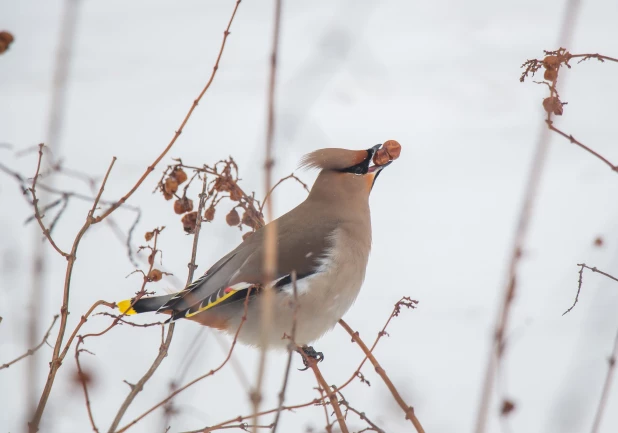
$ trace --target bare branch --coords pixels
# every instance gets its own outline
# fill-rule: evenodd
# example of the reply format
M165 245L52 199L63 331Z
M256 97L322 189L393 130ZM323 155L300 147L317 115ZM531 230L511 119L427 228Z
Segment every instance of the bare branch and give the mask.
M591 433L599 433L601 423L605 408L609 399L613 377L615 369L616 359L618 355L618 331L617 333L614 342L612 353L608 361L608 369L602 392L592 428Z
M354 332L346 322L340 318L339 323L348 333L352 337L353 341L357 343L373 365L376 371L384 381L393 396L406 415L406 419L409 419L414 425L418 433L424 433L424 430L414 411L413 407L407 405L384 370L371 352L360 338L358 332Z
M167 146L155 160L146 170L130 191L99 216L96 219L95 223L99 223L127 201L140 186L148 176L152 172L173 146L182 132L193 112L203 97L210 87L216 75L226 42L229 35L231 26L239 6L241 0L237 0L228 24L225 30L221 46L212 72L208 81L198 96L194 101L178 129Z
M31 356L45 344L46 344L49 337L51 331L57 320L59 316L55 315L52 322L40 343L36 346L30 349L25 353L11 361L0 366L0 370L7 368L16 363L29 356Z

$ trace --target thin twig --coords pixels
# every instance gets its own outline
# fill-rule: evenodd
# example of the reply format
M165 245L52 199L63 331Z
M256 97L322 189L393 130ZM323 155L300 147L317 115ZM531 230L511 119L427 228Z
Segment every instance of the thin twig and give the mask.
M592 428L591 433L598 433L606 405L608 401L615 369L616 359L618 355L618 331L617 333L614 342L612 353L608 361L608 369L602 392Z
M63 300L61 310L61 318L60 327L54 349L47 380L32 420L29 424L29 428L32 433L37 431L53 385L56 374L62 363L66 350L60 358L60 353L68 319L68 307L70 291L72 273L76 259L76 253L80 242L86 232L92 224L94 220L94 214L112 168L116 160L115 156L111 162L103 180L97 196L87 216L86 221L76 236L70 253L67 258L68 261L66 271L65 281L63 291Z
M379 427L368 418L364 412L361 412L352 407L342 393L338 389L337 391L342 399L338 403L343 406L348 410L358 415L360 419L368 423L371 430L375 431L379 433L385 433L384 430ZM369 429L365 429L366 432Z
M546 121L547 125L550 130L555 132L567 139L572 143L575 144L591 154L600 160L611 168L611 170L618 172L618 165L615 165L608 160L597 152L585 145L581 142L571 135L566 133L559 129L555 127L552 121L548 119Z
M239 6L241 0L237 0L234 9L227 25L216 61L209 79L197 98L193 102L189 110L185 116L179 127L166 147L150 166L148 166L146 170L130 191L96 218L95 224L103 220L119 207L125 203L141 185L151 172L153 172L158 164L165 156L173 146L179 137L193 112L203 97L210 87L215 77L218 70L220 61L229 35L231 26Z
M215 374L224 367L230 358L237 342L237 339L240 332L246 319L250 294L251 294L251 288L250 288L245 299L244 306L244 312L239 326L237 330L228 353L226 357L219 366L205 374L200 376L172 392L164 399L143 413L123 427L116 431L116 433L121 433L127 430L158 408L164 405L173 399L178 394L202 380ZM113 433L115 431L110 428L109 433Z
M591 267L585 264L586 263L577 264L580 268L579 273L578 271L579 276L578 281L578 287L575 299L572 305L562 314L563 316L571 311L575 306L578 302L582 286L583 280L583 273L584 269L588 269L595 273L599 273L617 282L618 282L618 278L615 277L609 274L599 270L595 267Z
M257 378L255 388L250 394L255 416L251 422L255 425L259 424L257 415L262 398L261 393L263 382L267 351L272 328L274 296L271 282L275 280L277 263L277 227L273 220L273 205L271 199L267 206L267 220L271 223L265 226L264 247L263 278L266 283L262 295L260 333L260 353L257 372ZM273 150L275 126L275 95L277 66L281 17L281 10L282 0L275 0L273 38L270 63L270 74L268 92L268 115L265 148L265 190L270 191L272 183L272 168L274 164Z
M29 356L31 356L45 344L46 344L52 329L56 322L59 316L55 315L51 324L38 345L30 349L25 353L11 361L0 366L0 370L7 368L16 363Z
M490 348L487 358L484 377L482 382L478 408L474 431L478 433L485 432L494 386L497 371L501 366L505 345L504 337L509 323L511 309L516 290L517 275L528 231L544 169L548 151L550 138L550 130L543 127L540 131L537 141L531 167L527 177L526 184L513 239L507 272L498 310L491 337ZM566 6L558 38L559 43L563 46L568 46L573 35L574 21L579 11L581 0L569 0ZM558 64L555 77L550 88L550 97L555 97L560 66ZM551 122L552 112L548 111L544 122Z
M295 180L300 183L307 193L311 192L310 191L307 185L301 180L293 173L281 179L268 191L268 192L265 196L259 208L259 212L262 213L265 204L272 194L277 187L284 182L291 179Z
M296 270L291 272L291 281L293 289L294 301L294 308L292 328L290 338L290 343L288 346L288 358L284 378L281 389L278 396L279 398L279 404L273 424L273 433L276 433L285 398L293 356L295 352L294 345L297 323L297 316L299 305L298 301L297 278Z
M61 255L67 259L70 255L66 253L61 249L60 249L53 239L51 235L50 230L46 228L43 219L43 215L41 215L38 205L39 199L37 198L36 191L37 182L39 177L41 164L43 156L43 152L44 144L40 143L39 146L37 167L35 175L33 180L32 187L29 189L32 196L32 202L35 214L35 217L44 235L55 250Z
M336 390L332 389L325 380L320 370L317 365L318 361L312 358L306 356L302 348L298 347L297 348L299 352L312 370L321 389L325 393L328 398L333 409L334 410L339 427L342 433L349 433L346 423L337 398L337 394ZM330 423L327 419L327 430L330 430Z
M416 415L413 407L407 405L386 373L377 360L365 344L360 337L358 332L354 332L346 322L340 318L339 323L359 346L368 358L375 368L376 372L378 373L385 383L398 404L405 413L405 418L410 420L414 425L418 433L424 433L424 430Z
M75 355L75 359L78 372L78 378L82 386L84 394L87 411L91 426L94 432L99 433L99 431L96 425L92 411L87 385L87 380L86 376L83 371L79 358L80 353L84 352L91 353L85 349L79 349L79 345L83 343L83 338L79 340L76 346Z

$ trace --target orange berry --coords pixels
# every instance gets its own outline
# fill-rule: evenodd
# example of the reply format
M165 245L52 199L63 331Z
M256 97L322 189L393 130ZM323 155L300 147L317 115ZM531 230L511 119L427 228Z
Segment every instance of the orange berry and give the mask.
M154 236L154 232L146 232L145 235L145 239L147 242L151 240Z
M162 273L160 270L156 269L152 269L149 273L148 275L148 279L151 281L160 281L162 278Z
M376 166L381 166L387 164L390 160L390 158L388 152L384 149L380 149L374 154L373 159L373 161Z
M245 233L242 237L243 241L245 241L255 233L253 232L249 232Z
M552 68L548 69L546 69L544 73L544 79L547 81L551 81L553 82L557 77L557 70Z
M387 152L389 156L391 161L399 158L401 151L401 145L395 140L388 140L383 144L382 149L383 149Z

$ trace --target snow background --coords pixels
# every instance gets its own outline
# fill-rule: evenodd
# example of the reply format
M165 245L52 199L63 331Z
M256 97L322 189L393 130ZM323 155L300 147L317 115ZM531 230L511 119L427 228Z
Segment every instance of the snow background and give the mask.
M521 62L556 47L565 2L350 1L284 3L277 97L276 178L290 174L302 155L317 148L337 146L362 149L394 137L403 145L402 157L379 178L371 198L374 243L364 289L345 319L369 342L382 326L394 303L404 294L420 301L419 308L396 319L375 353L428 432L459 432L473 429L490 340L526 178L542 122L544 87L518 81ZM575 295L580 261L617 275L618 177L599 161L554 134L525 249L508 337L508 350L497 393L513 399L517 407L504 426L497 420L499 402L496 398L487 432L581 432L591 427L618 322L618 290L614 281L586 271L580 303L570 315L560 317ZM81 3L69 83L64 128L55 154L71 168L102 177L113 155L118 157L103 197L111 201L123 195L166 145L211 72L233 1L114 1ZM215 81L172 151L129 202L145 210L135 238L158 225L168 226L161 239L165 267L184 282L191 245L169 203L150 193L171 156L200 165L233 155L240 167L243 187L263 196L262 165L266 118L266 89L272 29L272 2L245 2L241 4ZM13 153L45 141L55 55L63 1L1 2L0 27L16 35L11 49L0 57L0 142L12 144L14 150L0 149L0 161L31 177L35 172L36 154L15 157ZM44 248L48 257L39 335L58 311L66 261L54 253L33 225L23 226L31 211L12 178L0 173L0 362L6 362L27 350L28 295L30 288L32 247ZM85 355L80 360L96 377L90 396L98 427L105 432L129 388L121 380L138 381L157 354L161 330L123 326L85 344L97 357ZM615 139L617 65L592 61L568 71L560 94L569 104L556 123L613 161L618 161ZM126 299L140 287L140 277L125 278L132 270L123 246L103 223L91 230L82 242L72 284L69 331L94 301ZM224 358L229 340L189 322L178 323L169 355L126 414L122 426L163 398L198 336L199 348L184 382L211 370ZM171 432L199 428L250 412L247 384L229 366L176 398L179 413L171 422ZM573 29L571 51L618 55L618 2L583 2ZM81 389L70 384L75 368L72 349L59 373L41 427L46 433L91 431ZM389 433L412 430L371 366L363 368L372 388L356 382L344 392L349 401ZM0 372L0 431L17 432L26 428L26 361ZM314 345L327 355L320 368L329 383L343 383L363 357L341 329L337 328ZM202 272L239 242L239 235L219 220L203 230L197 258ZM283 432L324 431L324 419L321 407L283 413ZM89 204L73 202L54 235L65 250L83 223ZM273 352L269 359L263 407L275 407L287 355ZM314 399L314 376L293 370L286 402L292 404ZM299 186L289 182L274 195L277 216L305 198ZM253 384L259 352L239 346L233 356ZM601 431L618 430L618 397L615 391L608 404ZM131 429L137 432L165 431L160 410ZM52 349L44 347L37 353L39 389L43 386ZM54 185L89 192L83 183L59 175ZM93 317L82 332L98 332L109 323L109 318ZM161 293L182 288L174 278L152 285ZM125 230L131 225L132 213L120 210L114 217ZM354 431L364 428L360 420L348 423ZM606 241L601 249L592 244L598 235ZM309 183L316 173L299 173Z

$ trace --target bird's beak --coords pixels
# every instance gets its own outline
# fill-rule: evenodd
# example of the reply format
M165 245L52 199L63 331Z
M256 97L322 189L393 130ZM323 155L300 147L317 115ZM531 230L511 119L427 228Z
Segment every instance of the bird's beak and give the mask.
M384 168L390 165L394 161L390 161L385 164L381 165L376 165L371 161L366 175L369 186L370 184L370 189L372 189L378 176ZM382 147L382 144L378 144L366 150L369 154L369 159L371 160L376 152Z

